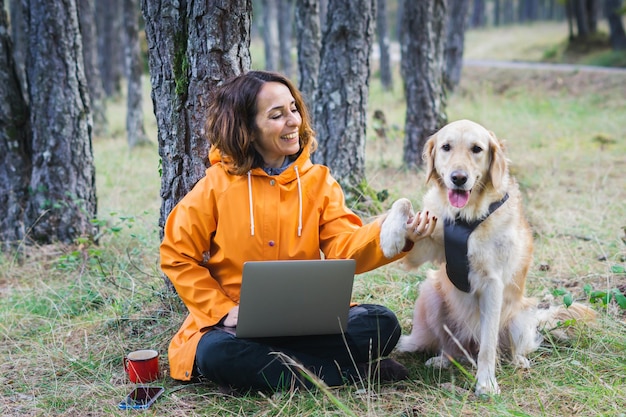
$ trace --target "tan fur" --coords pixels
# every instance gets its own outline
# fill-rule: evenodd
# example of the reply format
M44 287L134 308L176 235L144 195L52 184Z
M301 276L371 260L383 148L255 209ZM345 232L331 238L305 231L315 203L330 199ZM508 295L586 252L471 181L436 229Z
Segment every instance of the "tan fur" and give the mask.
M422 351L440 354L428 361L429 365L448 366L450 357L461 359L468 354L470 362L476 359L476 394L496 394L500 392L495 374L498 353L505 353L514 365L527 368L531 365L526 355L538 348L542 338L537 330L540 320L549 319L548 314L538 315L535 300L525 296L526 275L531 264L533 245L532 232L523 214L522 199L517 182L510 176L503 146L493 133L476 123L466 120L449 123L430 138L425 146L424 155L427 168L427 181L433 184L424 197L422 212L428 211L439 218L434 234L417 242L404 260L406 267L415 268L426 262L440 264L440 269L428 272L427 279L420 285L420 293L415 305L411 335L401 337L397 350L404 352ZM501 200L507 192L509 199L479 225L470 236L468 243L470 293L461 292L451 282L446 275L443 236L444 220L458 217L471 221L481 218L487 214L491 203ZM406 233L406 219L413 212L409 199L400 199L394 203L383 224L381 231L381 246L386 256L394 256L402 247ZM454 207L448 200L448 190L453 188L471 190L467 204L461 208ZM467 181L461 185L455 184L451 177L459 173L467 174Z

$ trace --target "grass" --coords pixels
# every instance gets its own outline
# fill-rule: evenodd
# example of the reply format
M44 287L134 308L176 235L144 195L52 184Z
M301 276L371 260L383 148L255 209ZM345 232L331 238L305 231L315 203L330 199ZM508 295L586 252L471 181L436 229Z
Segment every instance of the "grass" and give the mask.
M124 102L109 103L110 137L98 137L94 142L102 239L99 247L86 244L30 248L20 257L0 255L0 415L7 416L93 416L126 415L116 405L132 388L125 377L121 360L126 352L144 347L160 351L163 370L167 370L167 344L185 316L177 298L165 289L158 267L159 160L156 145L128 151L123 134ZM622 125L626 74L559 73L524 70L466 68L459 89L449 98L449 119L470 118L482 123L506 141L513 172L523 188L528 216L536 236L534 262L529 278L528 293L542 299L560 302L564 290L581 300L587 300L583 287L589 285L595 290L609 290L625 284L626 247L624 241L626 186L623 175L626 165L626 133ZM145 415L192 416L344 416L624 416L626 392L626 314L613 302L595 306L601 315L595 327L579 327L574 338L566 343L548 340L532 356L533 368L519 371L503 362L498 371L502 396L482 401L471 394L473 369L434 370L425 367L423 355L398 356L411 370L411 380L393 385L342 388L327 395L322 392L236 398L221 396L215 385L182 384L165 376L160 382L167 391ZM423 172L407 172L400 167L404 113L398 77L394 92L384 92L376 79L371 84L370 110L384 109L391 130L386 144L370 135L367 140L367 177L373 188L390 192L386 205L401 195L419 202L424 191ZM410 330L417 283L424 278L425 269L408 272L392 264L357 278L354 294L356 301L383 303L397 312L405 332ZM534 26L513 38L545 43L548 48L567 34L550 26ZM156 126L146 97L146 128L156 143ZM502 39L508 33L494 30L488 36ZM508 60L525 57L523 49ZM467 52L475 53L470 42Z

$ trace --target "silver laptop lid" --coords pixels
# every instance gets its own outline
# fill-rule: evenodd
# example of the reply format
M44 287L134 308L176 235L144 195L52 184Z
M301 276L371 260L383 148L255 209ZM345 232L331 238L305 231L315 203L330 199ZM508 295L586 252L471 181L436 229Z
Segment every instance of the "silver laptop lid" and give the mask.
M266 337L312 335L341 333L346 330L348 314L356 265L356 260L287 260L285 261L256 261L244 263L238 321L236 332L237 337Z

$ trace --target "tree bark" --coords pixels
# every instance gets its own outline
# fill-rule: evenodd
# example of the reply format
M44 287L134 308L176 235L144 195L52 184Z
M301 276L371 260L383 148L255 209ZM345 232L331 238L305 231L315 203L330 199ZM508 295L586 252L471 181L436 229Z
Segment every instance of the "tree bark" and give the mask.
M11 30L13 58L15 63L17 74L20 80L22 93L26 95L27 89L26 71L25 68L27 41L27 35L25 25L25 19L23 13L23 9L21 5L21 0L10 0L10 26Z
M443 80L443 53L445 38L446 6L445 0L425 0L421 1L405 1L401 24L402 28L401 51L401 69L404 82L404 91L407 103L405 129L405 135L403 159L406 166L410 168L418 167L423 164L422 153L424 145L428 137L445 124L447 117L445 113L445 94Z
M278 13L276 2L278 0L261 0L262 7L263 19L260 21L262 26L261 31L264 43L265 65L265 69L269 71L277 71L279 58L278 55L279 50L277 29L278 25L277 13Z
M125 50L127 89L127 108L126 121L127 143L131 149L136 146L150 143L145 131L142 102L142 82L143 68L138 35L138 5L137 0L123 0L123 13L124 25L126 37Z
M469 0L448 0L448 7L446 31L446 42L444 52L445 65L444 66L444 84L448 91L453 92L460 81L463 64L464 44L464 38L470 2Z
M484 27L486 24L486 9L485 0L473 0L473 5L471 17L471 24L473 28Z
M17 64L13 58L12 42L9 36L7 15L4 6L4 0L2 0L0 10L0 83L3 87L0 91L0 214L0 250L5 251L17 246L25 235L24 212L28 197L28 187L30 175L30 149L28 141L28 110L17 68Z
M351 189L360 187L365 177L364 166L367 100L368 101L371 46L374 34L375 0L329 0L325 29L323 34L319 82L315 105L315 127L320 145L319 149L313 156L314 161L329 166L335 177L343 186L349 200Z
M319 4L318 0L296 0L296 10L295 8L298 71L298 79L299 87L304 99L312 111L314 107L315 93L317 89L320 63L321 40L320 25Z
M387 0L378 0L377 4L376 23L378 43L380 56L379 61L379 65L381 82L385 90L392 90L393 86L392 69L390 51L390 44L388 35L386 6Z
M95 0L78 0L77 2L79 13L80 32L82 37L83 55L85 74L89 88L90 99L93 117L94 135L105 135L108 129L106 115L106 108L105 95L99 67L98 48L98 37L96 27L96 11Z
M124 71L123 21L122 4L122 0L96 0L96 19L98 38L97 42L98 46L99 68L105 93L107 97L116 97L122 93L122 82Z
M576 21L577 30L578 38L583 39L587 38L590 34L589 19L587 13L586 0L572 0L574 4L573 10Z
M612 50L626 50L626 35L622 21L621 15L619 12L621 5L621 0L606 0L605 5L605 13L609 25L610 35L610 42Z
M153 105L157 119L159 152L162 164L161 191L162 202L159 222L162 237L164 223L172 208L205 174L205 169L209 164L208 157L209 145L204 135L207 108L214 88L224 80L248 70L250 66L250 28L252 7L250 0L236 2L222 1L196 3L178 0L141 0L148 45Z
M291 79L293 75L292 45L293 29L294 13L293 0L278 0L278 34L279 58L280 68L284 75Z
M29 238L39 243L51 243L57 241L72 244L78 237L92 237L96 233L92 221L96 215L95 173L92 148L92 124L88 88L84 72L81 38L75 1L59 2L55 0L26 0L24 12L27 22L28 34L27 77L29 82L30 124L32 131L32 169L29 187L31 193L26 210L26 222L30 227Z

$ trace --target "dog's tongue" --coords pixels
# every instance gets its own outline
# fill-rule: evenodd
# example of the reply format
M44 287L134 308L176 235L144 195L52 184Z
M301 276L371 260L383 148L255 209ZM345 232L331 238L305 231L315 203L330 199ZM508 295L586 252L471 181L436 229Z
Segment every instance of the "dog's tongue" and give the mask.
M449 190L448 195L449 201L451 205L455 207L460 208L464 207L467 203L469 199L470 193L469 191L459 190Z

